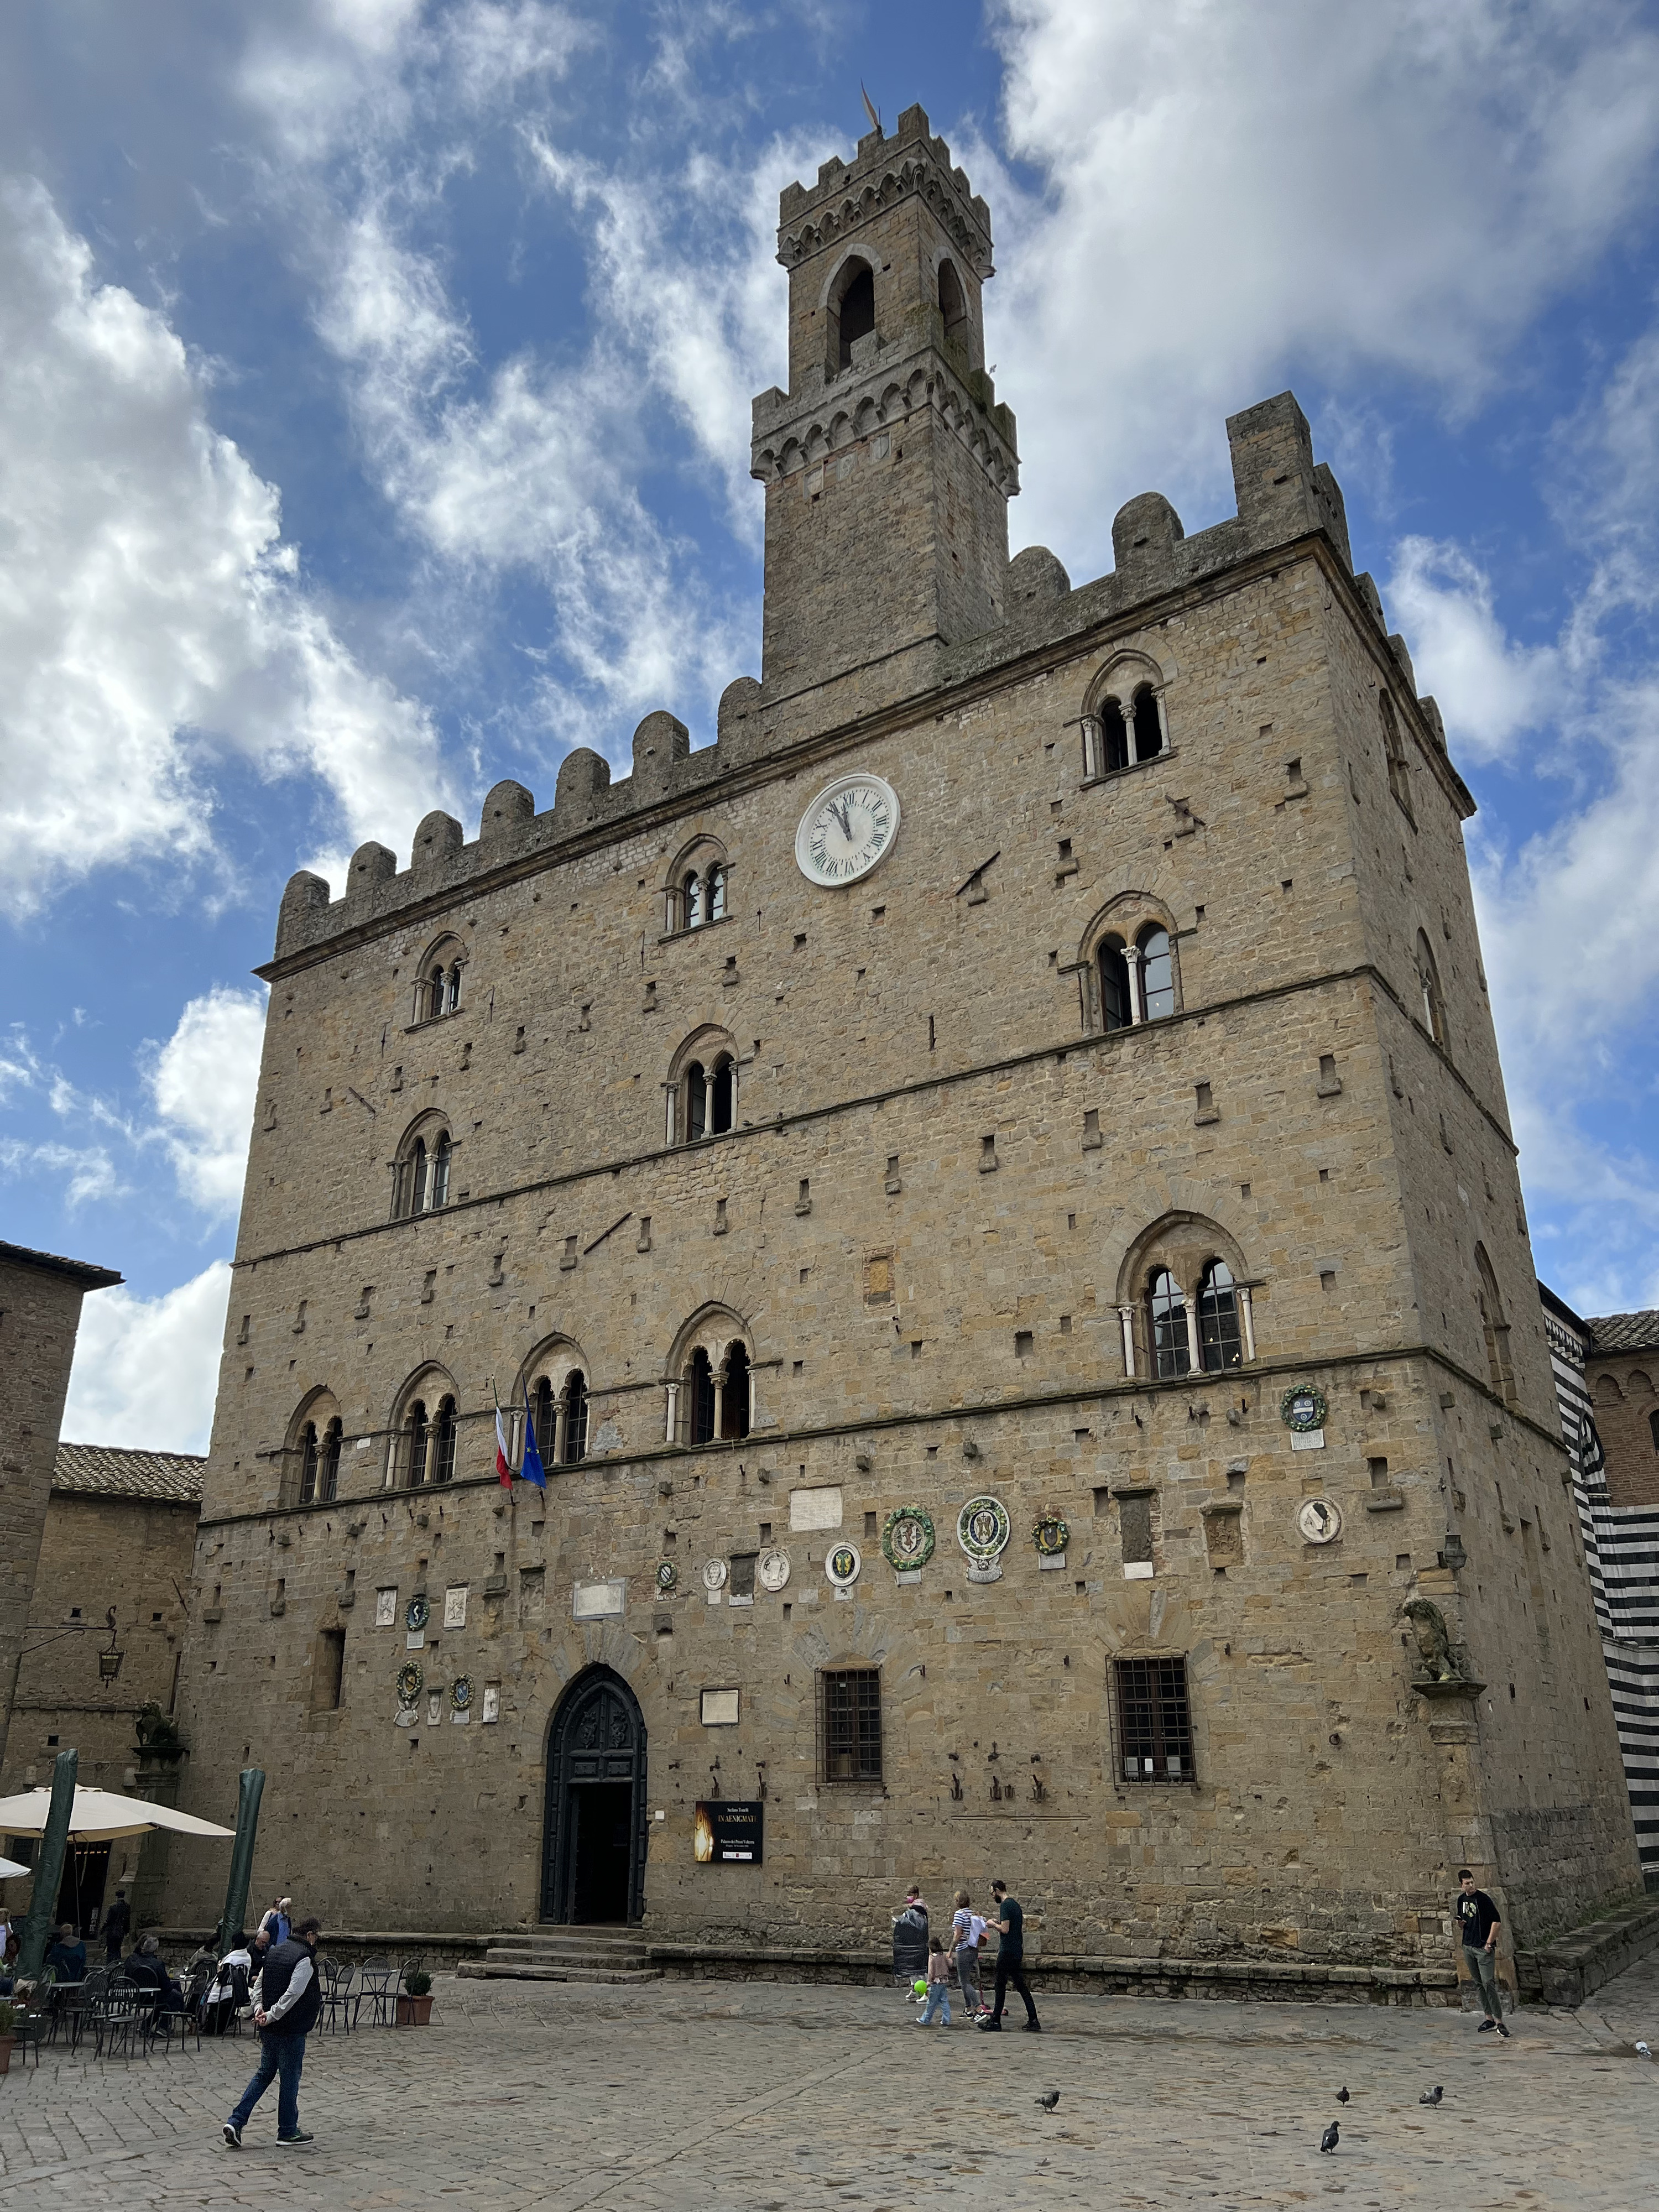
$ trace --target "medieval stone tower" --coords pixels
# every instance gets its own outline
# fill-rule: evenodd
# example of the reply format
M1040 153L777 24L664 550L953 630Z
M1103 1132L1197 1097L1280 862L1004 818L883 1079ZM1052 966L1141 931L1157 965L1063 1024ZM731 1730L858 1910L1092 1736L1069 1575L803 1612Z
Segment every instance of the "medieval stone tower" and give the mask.
M876 1949L904 1881L1016 1881L1038 1945L1091 1972L1232 1975L1420 1994L1444 1987L1448 1888L1468 1861L1529 1941L1639 1878L1571 1504L1460 831L1473 806L1370 578L1352 574L1340 495L1288 393L1229 422L1237 513L1192 537L1156 494L1118 514L1113 573L1074 588L1052 553L1006 554L1016 431L982 368L990 218L916 108L782 198L780 252L790 280L790 386L756 402L753 467L767 501L763 675L732 683L706 750L666 711L640 725L629 779L574 751L544 812L514 783L489 793L476 842L441 813L422 823L407 868L366 846L340 896L302 873L283 897L181 1698L192 1803L222 1812L247 1761L271 1770L256 1884L305 1893L334 1929L488 1929L622 1918L714 1961ZM514 1467L534 1437L546 1485L495 1480L496 1401ZM171 1905L184 1923L216 1909L208 1869Z

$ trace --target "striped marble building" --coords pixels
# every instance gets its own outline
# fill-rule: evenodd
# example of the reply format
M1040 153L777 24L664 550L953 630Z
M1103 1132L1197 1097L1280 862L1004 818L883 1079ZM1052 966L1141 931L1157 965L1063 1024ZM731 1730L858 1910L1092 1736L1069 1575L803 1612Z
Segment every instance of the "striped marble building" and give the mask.
M1565 1438L1571 1456L1584 1546L1646 1884L1659 1890L1659 1310L1583 1319L1540 1283L1540 1288Z

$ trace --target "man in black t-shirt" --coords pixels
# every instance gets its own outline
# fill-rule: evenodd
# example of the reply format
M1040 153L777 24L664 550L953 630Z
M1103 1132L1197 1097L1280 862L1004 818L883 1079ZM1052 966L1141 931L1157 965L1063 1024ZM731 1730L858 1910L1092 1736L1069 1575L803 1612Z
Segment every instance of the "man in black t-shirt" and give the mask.
M1023 1971L1023 1911L1018 1900L1008 1895L1005 1881L996 1881L992 1883L993 1916L988 1924L999 1930L1000 1946L996 1960L994 2007L990 2014L977 2023L981 2029L1000 2033L1007 1987L1012 1984L1023 1998L1027 2012L1025 2032L1040 2032L1040 2024Z
M1480 1991L1485 2015L1479 2033L1493 2031L1507 2040L1510 2033L1501 2018L1501 1999L1497 1979L1495 1954L1500 1917L1490 1895L1477 1887L1473 1872L1467 1867L1460 1869L1460 1889L1453 1905L1469 1972Z

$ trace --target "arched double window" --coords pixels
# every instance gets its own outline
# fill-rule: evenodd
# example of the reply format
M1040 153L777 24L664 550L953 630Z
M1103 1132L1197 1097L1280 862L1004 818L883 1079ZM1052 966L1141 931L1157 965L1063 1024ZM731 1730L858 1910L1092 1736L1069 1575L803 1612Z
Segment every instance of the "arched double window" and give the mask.
M678 927L690 931L726 918L726 879L724 864L715 860L702 872L696 868L687 870L680 880Z
M301 1504L333 1502L337 1493L343 1425L337 1415L325 1424L319 1437L316 1422L307 1422L303 1434L299 1498Z
M1435 1042L1443 1049L1449 1048L1444 1006L1438 972L1426 933L1419 930L1416 953L1417 978L1425 1024Z
M520 1405L527 1394L537 1450L544 1468L576 1464L586 1456L589 1432L589 1390L582 1352L570 1339L561 1336L547 1340L525 1364L517 1387Z
M281 1499L288 1506L333 1502L337 1493L343 1427L336 1400L327 1389L317 1389L307 1395L290 1425L284 1449Z
M664 880L664 930L668 935L692 931L726 919L729 906L729 873L727 856L720 842L704 833L680 852Z
M1109 1032L1170 1017L1178 1009L1175 957L1170 932L1161 921L1148 921L1137 931L1109 930L1097 941L1094 963L1101 1027Z
M1094 702L1081 716L1084 778L1089 781L1158 757L1170 750L1160 672L1143 655L1133 654L1121 659L1106 672Z
M1494 1270L1483 1244L1477 1243L1474 1253L1477 1282L1477 1299L1492 1389L1508 1404L1514 1404L1516 1396L1510 1350L1510 1332Z
M453 1146L448 1129L438 1116L426 1116L407 1133L394 1165L393 1218L401 1218L441 1209L449 1202Z
M1415 826L1408 764L1394 703L1387 691L1378 695L1388 777L1390 791L1409 821Z
M738 1069L733 1041L725 1032L704 1030L683 1047L673 1065L667 1090L666 1141L671 1145L692 1143L731 1131L735 1127L738 1089Z
M1133 1379L1142 1369L1156 1379L1173 1379L1197 1373L1224 1373L1256 1358L1250 1285L1241 1279L1237 1250L1218 1224L1190 1214L1170 1214L1142 1235L1126 1255L1120 1271L1118 1297L1126 1376Z
M392 1436L385 1479L388 1487L412 1489L450 1482L456 1474L459 1423L458 1397L453 1381L443 1369L434 1366L422 1370L406 1385L391 1424Z
M419 964L411 1019L415 1022L434 1019L458 1011L461 1003L465 951L459 939L447 935L428 949Z
M720 1441L739 1441L750 1434L753 1413L750 1345L737 1330L740 1325L726 1310L712 1309L684 1331L671 1364L667 1382L667 1441L695 1447Z

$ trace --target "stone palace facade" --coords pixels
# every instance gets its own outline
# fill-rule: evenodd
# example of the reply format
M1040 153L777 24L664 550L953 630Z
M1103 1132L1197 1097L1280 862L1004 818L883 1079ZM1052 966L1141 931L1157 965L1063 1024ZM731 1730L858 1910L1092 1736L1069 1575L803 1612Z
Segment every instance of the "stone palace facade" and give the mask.
M984 368L981 289L993 272L988 211L916 107L781 197L779 257L789 275L789 387L755 401L752 463L766 511L763 676L732 683L706 750L666 711L640 725L626 780L587 750L564 759L550 811L514 782L489 793L477 839L429 815L405 869L370 843L339 896L301 873L284 896L179 1698L191 1804L225 1813L244 1764L269 1770L255 1892L291 1891L337 1928L466 1931L624 1918L716 1957L884 1943L905 1883L1012 1882L1049 1954L1304 1962L1411 1978L1445 1962L1455 1868L1472 1863L1525 1944L1641 1880L1544 1336L1461 833L1473 805L1370 577L1352 573L1340 494L1289 393L1229 422L1237 514L1193 537L1156 494L1117 515L1113 573L1076 587L1045 549L1006 555L1016 428ZM224 1869L204 1854L168 1899L174 1923L214 1918ZM547 1486L495 1480L495 1403L516 1464L532 1426Z

